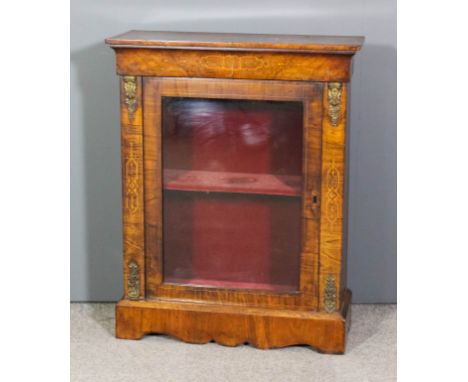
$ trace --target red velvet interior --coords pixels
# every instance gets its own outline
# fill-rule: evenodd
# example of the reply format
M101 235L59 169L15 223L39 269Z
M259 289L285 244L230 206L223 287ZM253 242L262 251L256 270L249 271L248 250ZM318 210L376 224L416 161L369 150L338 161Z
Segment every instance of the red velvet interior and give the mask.
M291 102L217 100L164 97L163 102L163 157L164 281L170 282L222 287L290 291L298 289L301 234L302 144L302 104Z

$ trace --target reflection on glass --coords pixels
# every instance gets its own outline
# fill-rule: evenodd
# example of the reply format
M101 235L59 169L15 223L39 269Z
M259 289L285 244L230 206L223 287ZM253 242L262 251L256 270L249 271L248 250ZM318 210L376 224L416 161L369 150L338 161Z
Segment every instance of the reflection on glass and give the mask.
M302 141L302 104L296 102L245 101L164 97L162 122L163 156L164 282L231 288L257 289L281 291L293 291L298 289L301 239Z

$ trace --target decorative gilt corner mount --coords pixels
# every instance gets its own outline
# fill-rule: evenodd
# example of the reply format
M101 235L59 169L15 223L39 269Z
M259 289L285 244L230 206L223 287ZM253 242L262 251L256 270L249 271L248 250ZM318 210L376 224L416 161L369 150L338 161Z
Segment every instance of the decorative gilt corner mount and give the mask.
M132 119L137 107L137 101L136 97L137 83L135 76L123 76L123 87L125 99L124 101L127 107L128 115L130 120Z
M341 100L343 84L338 82L332 82L328 84L328 114L332 126L335 127L337 126L339 121L340 115L341 104Z

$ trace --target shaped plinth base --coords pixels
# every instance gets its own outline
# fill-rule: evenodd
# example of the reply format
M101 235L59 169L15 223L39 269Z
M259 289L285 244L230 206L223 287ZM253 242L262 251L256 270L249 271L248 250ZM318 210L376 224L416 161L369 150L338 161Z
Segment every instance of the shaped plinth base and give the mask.
M121 300L116 307L116 337L124 339L141 339L145 334L152 333L167 334L189 343L203 344L211 341L228 346L235 346L246 343L261 349L275 348L293 345L308 345L322 352L340 354L344 353L346 336L350 320L350 310L351 292L347 289L344 294L343 304L339 312L330 313L294 310L283 310L202 303L194 303L162 300L140 301Z

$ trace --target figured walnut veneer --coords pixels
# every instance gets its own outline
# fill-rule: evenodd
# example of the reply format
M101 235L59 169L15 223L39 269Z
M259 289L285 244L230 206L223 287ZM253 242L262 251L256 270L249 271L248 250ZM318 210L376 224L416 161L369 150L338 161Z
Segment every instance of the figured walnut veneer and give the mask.
M351 293L346 287L343 232L345 225L345 151L348 95L352 56L362 46L362 37L289 36L133 31L105 40L116 52L118 73L121 77L120 111L121 115L124 249L124 296L116 308L116 334L118 338L139 339L147 333L165 333L191 343L205 343L212 340L230 346L247 343L263 349L298 344L307 344L323 352L343 353L349 324ZM185 285L164 282L163 267L162 170L161 101L164 96L222 99L286 101L302 102L303 107L303 189L289 192L302 193L302 249L300 255L298 291L283 292Z

